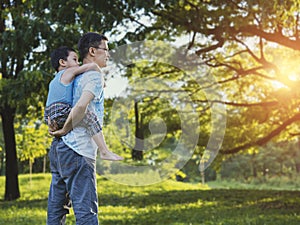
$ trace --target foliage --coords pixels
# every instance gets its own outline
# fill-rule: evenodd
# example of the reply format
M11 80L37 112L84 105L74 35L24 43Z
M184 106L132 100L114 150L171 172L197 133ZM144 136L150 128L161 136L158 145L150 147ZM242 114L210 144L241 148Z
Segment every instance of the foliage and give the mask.
M18 118L18 122L15 125L15 129L18 131L16 135L17 147L18 153L18 157L20 161L28 160L33 165L35 158L43 156L47 153L46 149L51 147L50 146L52 139L48 133L48 126L42 121L38 120L34 117L32 113L30 113L24 118ZM31 106L29 112L36 110Z
M299 10L299 1L279 1L267 2L246 0L242 1L196 1L188 0L186 1L158 1L144 16L155 18L148 29L143 29L145 24L140 24L141 32L138 28L135 33L143 34L147 33L146 37L157 41L154 48L146 48L155 55L155 50L160 51L158 39L169 43L177 38L181 38L181 48L176 49L179 60L176 65L185 65L188 71L193 68L198 73L193 73L194 79L200 83L201 87L187 76L180 76L177 71L172 71L168 75L174 81L183 83L182 87L187 91L195 104L195 109L200 113L201 129L196 154L202 154L210 134L211 109L214 104L222 104L227 106L227 127L221 153L228 154L251 151L258 146L263 146L271 140L277 142L284 140L293 141L299 133L299 92L297 87L299 83L299 69L297 65L300 59L299 54L299 28L298 24ZM125 76L129 79L146 77L150 79L164 72L163 68L157 67L155 73L146 65L134 63L127 71ZM209 88L214 90L216 96L204 96L203 92ZM163 58L167 58L174 53L163 49ZM280 155L280 149L265 148L273 155L275 151ZM168 128L176 130L176 122L172 121L172 125L168 124ZM167 119L176 114L172 111L167 111ZM203 79L203 73L214 78L212 79ZM149 121L152 115L146 114L144 119ZM174 133L174 137L178 138L180 133ZM222 161L222 157L218 157L218 163ZM221 100L214 97L222 95ZM149 105L144 104L148 110ZM203 63L207 66L203 69ZM177 93L181 91L173 89Z
M213 183L216 188L211 188L197 184L188 184L169 180L159 184L143 187L136 187L124 186L98 177L99 209L99 219L101 224L170 224L174 225L193 224L224 224L233 225L256 224L272 224L276 225L287 224L296 225L299 221L299 191L293 191L254 189L260 186L253 186L250 190L245 186L240 186L240 189L226 187L225 183L221 184ZM0 224L16 224L14 225L44 224L46 217L47 195L50 182L50 174L35 174L30 184L28 175L20 175L20 187L23 194L21 198L14 202L0 201L1 210L0 215L1 219ZM75 223L73 210L67 217L67 224L73 224ZM0 177L0 191L4 192L4 177Z
M16 143L13 125L16 113L26 115L29 104L36 108L37 112L42 110L40 102L45 103L45 99L47 95L47 84L49 83L53 69L51 70L49 57L51 50L61 45L76 46L81 33L89 31L95 31L103 33L107 32L118 33L118 26L127 18L126 23L136 20L131 16L142 7L141 2L107 1L70 1L62 2L57 0L48 2L29 0L24 1L18 0L13 1L5 0L0 3L1 10L0 13L0 83L0 114L2 118L5 144L7 187L6 199L15 199L19 197L17 177L18 173L17 168L16 147ZM150 5L153 3L149 2L144 5Z
M222 162L220 173L221 178L226 179L233 179L241 181L252 182L253 180L257 180L261 182L261 183L269 181L271 179L279 179L282 177L286 177L295 178L299 176L299 141L290 142L292 141L284 141L279 143L271 142L267 145L254 150L244 154L238 154L230 157Z
M193 102L195 96L206 98L203 91L199 90L200 86L192 76L182 69L175 65L178 65L177 58L172 55L177 51L170 44L159 41L146 41L140 44L131 45L126 48L120 48L119 53L123 56L113 55L115 59L125 59L125 62L116 62L127 66L124 73L128 81L126 89L119 98L114 99L113 103L109 108L110 112L108 124L110 129L112 129L116 137L109 140L115 143L117 139L125 148L130 149L134 148L138 138L142 139L143 145L139 147L144 151L145 159L143 163L150 163L153 165L158 165L170 155L181 144L186 145L189 149L193 149L197 143L202 148L197 148L197 154L203 151L208 138L208 134L210 129L209 120L210 119L209 110L204 110L207 106L207 102ZM136 127L135 125L138 121L142 134L143 139L135 135ZM134 60L129 64L126 60L128 58ZM136 116L136 109L138 108L139 120ZM200 127L198 119L204 125ZM196 115L202 115L199 119ZM201 133L201 136L198 140L199 133ZM196 92L194 96L192 92Z
M221 102L216 99L206 99L207 102L217 102L227 105L229 123L227 127L222 153L227 154L235 153L249 148L256 145L263 145L275 137L281 139L294 137L289 134L299 133L298 122L300 118L298 110L299 100L299 93L298 89L299 81L298 72L299 52L300 48L298 19L299 15L299 1L277 1L267 2L247 0L241 1L196 1L188 0L186 1L160 1L151 11L157 18L152 26L154 29L149 34L150 38L169 40L181 36L183 41L182 55L186 56L186 60L199 65L204 63L211 68L210 73L217 80L205 85L201 88L213 87L222 91L224 97ZM206 101L197 94L197 89L193 89L196 101Z
M151 137L150 124L155 125L160 124L161 120L152 121L154 114L163 118L169 132L161 148L163 154L159 155L158 148L146 155L145 160L160 162L169 152L170 148L175 146L182 132L179 126L181 119L168 102L157 99L157 83L152 82L153 86L141 95L132 94L142 85L134 82L139 78L150 79L159 77L178 86L160 85L159 94L171 90L177 94L184 92L188 94L194 105L184 109L190 112L194 110L200 114L199 120L186 123L189 129L195 121L201 124L197 132L189 132L200 134L196 149L197 158L194 162L199 163L199 157L205 149L211 130L211 110L215 104L227 105L227 127L222 149L223 154L229 154L264 149L253 146L263 146L271 140L277 142L294 140L299 134L299 70L298 63L300 59L299 24L299 0L262 1L258 0L202 1L189 0L171 1L162 0L158 1L83 1L75 0L62 2L57 0L47 2L34 0L18 1L6 1L1 1L0 22L0 75L0 113L2 118L6 158L12 161L7 161L7 178L16 177L16 154L13 124L16 114L25 115L28 111L28 105L33 105L38 113L41 109L46 97L47 85L51 77L49 58L50 50L63 44L75 47L79 37L83 32L92 31L102 32L112 37L116 42L110 46L148 39L157 41L153 47L147 46L145 54L157 53L168 59L174 53L176 66L185 66L186 71L179 71L162 63L149 62L135 63L126 70L124 75L132 82L133 88L129 91L133 98L138 97L143 127L142 131L150 147L161 139L161 133ZM158 41L171 42L178 38L186 42L174 44L181 47L172 52ZM127 147L132 148L136 139L128 137L122 128L119 135L125 138ZM123 151L124 145L113 139L109 146ZM137 121L133 110L128 110L128 119L133 125ZM212 90L214 95L206 97L204 92L208 89ZM281 153L279 148L268 148L269 151ZM123 123L124 115L119 115L116 119ZM134 132L134 125L127 132ZM127 149L125 157L130 157ZM41 114L35 114L39 120ZM193 78L187 76L191 72ZM223 160L219 156L218 163ZM204 79L210 76L214 79ZM220 115L224 120L226 115ZM128 107L133 107L133 102Z

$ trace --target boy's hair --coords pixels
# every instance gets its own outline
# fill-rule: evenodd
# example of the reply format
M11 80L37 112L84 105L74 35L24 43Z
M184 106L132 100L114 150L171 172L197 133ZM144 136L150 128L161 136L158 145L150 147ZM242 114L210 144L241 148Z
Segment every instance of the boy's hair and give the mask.
M70 52L74 52L76 51L72 48L66 46L62 46L52 51L51 56L51 63L55 70L58 72L58 69L60 65L59 62L60 59L67 60L67 56L68 57Z
M86 56L88 52L90 47L98 47L101 43L102 40L108 41L108 38L102 34L100 34L92 32L87 32L89 33L84 34L80 39L78 43L78 48L81 60L86 57Z

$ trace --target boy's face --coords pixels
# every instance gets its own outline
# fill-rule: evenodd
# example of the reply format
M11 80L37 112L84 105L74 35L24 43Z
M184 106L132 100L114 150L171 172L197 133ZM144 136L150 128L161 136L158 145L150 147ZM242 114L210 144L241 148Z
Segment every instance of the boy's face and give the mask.
M69 67L79 66L78 57L76 53L72 51L71 52L70 51L66 61L63 62L65 62L65 66L68 68Z

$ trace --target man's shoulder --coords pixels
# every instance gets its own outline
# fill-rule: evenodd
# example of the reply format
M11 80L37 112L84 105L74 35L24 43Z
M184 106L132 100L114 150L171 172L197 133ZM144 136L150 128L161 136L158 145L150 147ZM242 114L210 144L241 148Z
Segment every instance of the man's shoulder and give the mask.
M83 81L90 82L96 82L101 81L102 77L103 77L101 73L97 71L88 71L84 73L83 73L81 78Z
M89 71L85 72L75 77L77 78L74 79L81 80L88 80L92 78L92 79L94 78L101 77L101 73L100 73L97 71Z
M98 71L92 70L89 71L87 71L81 74L84 76L97 75L98 75L98 76L102 74Z

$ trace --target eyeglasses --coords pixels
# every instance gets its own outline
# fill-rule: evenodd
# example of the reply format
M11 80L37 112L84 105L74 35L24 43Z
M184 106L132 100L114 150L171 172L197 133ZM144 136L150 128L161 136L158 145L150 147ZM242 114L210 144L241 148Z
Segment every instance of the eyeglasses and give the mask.
M98 47L94 47L94 48L99 49L101 49L105 51L109 51L109 49L107 48Z

